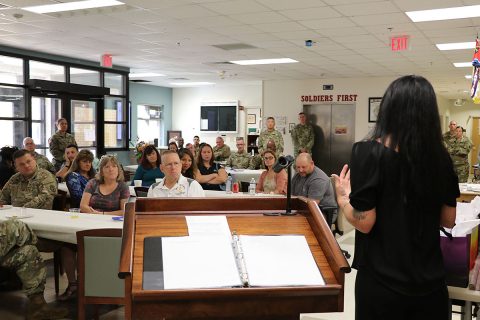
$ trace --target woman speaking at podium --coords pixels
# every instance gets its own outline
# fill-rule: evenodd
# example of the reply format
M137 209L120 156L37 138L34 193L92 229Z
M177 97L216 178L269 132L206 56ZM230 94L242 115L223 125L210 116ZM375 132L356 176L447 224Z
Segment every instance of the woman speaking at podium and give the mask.
M355 243L355 256L352 266L358 270L355 289L356 309L356 319L447 319L449 304L439 237L439 226L453 227L456 214L456 199L459 195L458 181L450 158L443 144L436 96L430 83L422 77L412 75L399 78L390 84L382 99L376 125L371 138L354 144L349 169L346 164L339 176L334 174L338 205L350 223L356 228Z

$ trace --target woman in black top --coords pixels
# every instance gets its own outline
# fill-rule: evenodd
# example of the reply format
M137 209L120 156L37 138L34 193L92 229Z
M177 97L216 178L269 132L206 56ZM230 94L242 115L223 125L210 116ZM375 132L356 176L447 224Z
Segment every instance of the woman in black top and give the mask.
M356 229L354 267L358 270L355 289L356 303L356 319L374 320L379 319L448 319L448 294L445 282L445 274L440 247L439 226L453 227L456 214L456 199L459 195L458 181L449 156L443 144L435 93L430 83L421 76L405 76L393 81L383 96L375 129L370 139L356 143L353 147L349 170L346 164L339 176L334 175L339 206L348 220Z
M228 176L224 168L221 167L218 163L214 163L213 155L213 151L212 147L208 144L201 145L198 153L197 162L197 166L200 174L196 175L195 178L201 185L204 190L222 190L222 186L226 181Z
M5 146L0 149L0 190L1 190L6 183L16 172L13 163L13 153L19 149L17 147L13 147Z

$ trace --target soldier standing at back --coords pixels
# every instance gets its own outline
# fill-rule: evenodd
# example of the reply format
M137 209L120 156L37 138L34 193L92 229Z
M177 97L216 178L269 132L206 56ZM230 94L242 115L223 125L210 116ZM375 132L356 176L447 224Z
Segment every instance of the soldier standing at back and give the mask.
M302 152L306 152L310 154L314 143L314 133L313 128L310 124L306 123L306 116L304 112L299 112L298 118L300 123L295 126L291 133L292 139L294 146L294 153L295 157Z
M275 119L272 117L268 117L266 121L266 125L267 129L261 132L258 141L258 146L259 154L262 154L267 148L267 144L269 140L273 140L276 146L276 150L278 154L282 154L284 149L284 143L282 135L279 131L275 129Z
M65 149L67 146L72 144L77 145L77 144L73 135L67 132L68 126L66 119L62 118L57 120L57 127L58 131L49 139L49 149L53 157L52 161L55 167L56 172L60 169L64 161L65 161L64 156Z
M245 142L243 137L237 137L236 140L237 152L232 153L230 157L227 161L226 166L228 166L234 169L246 169L249 167L251 158L250 154L246 151L245 146Z
M455 171L458 177L460 183L466 183L468 179L469 173L469 168L468 155L472 147L472 144L469 138L464 136L462 127L458 126L456 129L456 136L450 143L447 147L447 149L452 159Z
M449 131L448 131L443 134L443 138L445 145L447 148L447 150L454 141L455 141L456 137L456 131L457 125L456 121L451 120L449 124Z

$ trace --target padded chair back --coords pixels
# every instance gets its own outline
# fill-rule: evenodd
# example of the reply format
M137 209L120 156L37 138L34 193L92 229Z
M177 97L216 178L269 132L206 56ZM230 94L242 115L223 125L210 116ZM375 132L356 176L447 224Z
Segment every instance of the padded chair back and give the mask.
M125 280L118 278L119 263L121 251L122 235L122 229L95 229L77 232L78 260L78 319L85 319L85 305L92 304L121 304L125 305L129 304L128 300L129 294L129 288L126 288Z
M148 192L149 188L147 187L139 186L141 187L134 187L135 193L136 193L136 197L147 197Z

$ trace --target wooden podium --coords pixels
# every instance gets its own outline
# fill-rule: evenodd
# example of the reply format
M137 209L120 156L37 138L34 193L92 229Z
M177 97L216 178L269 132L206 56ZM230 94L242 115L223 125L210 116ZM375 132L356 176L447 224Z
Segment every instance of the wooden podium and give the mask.
M119 276L131 284L131 305L126 308L126 319L299 319L299 313L336 312L343 312L344 296L344 274L350 272L349 266L315 202L301 197L292 197L292 210L298 215L290 216L268 216L264 214L285 212L286 198L241 198L174 198L156 199L138 198L135 204L129 203L126 210ZM185 215L213 215L226 215L231 232L235 231L240 235L263 235L304 234L326 284L322 286L232 288L179 290L143 290L144 238L154 236L188 236Z

